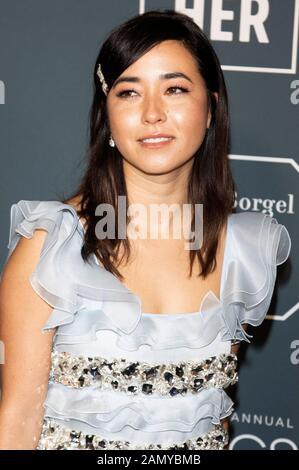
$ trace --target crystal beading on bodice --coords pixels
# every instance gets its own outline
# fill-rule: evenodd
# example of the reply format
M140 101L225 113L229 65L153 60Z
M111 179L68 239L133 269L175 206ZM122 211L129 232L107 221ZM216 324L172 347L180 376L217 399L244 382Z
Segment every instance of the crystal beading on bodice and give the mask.
M131 394L142 393L146 395L156 394L174 396L178 394L197 393L204 388L213 387L224 388L236 383L238 378L236 370L237 358L235 354L222 354L208 358L200 362L192 361L187 361L165 364L141 362L132 362L122 358L118 359L114 358L110 359L98 357L73 356L66 352L52 351L52 365L50 373L50 380L71 387L77 388L91 386L125 392Z

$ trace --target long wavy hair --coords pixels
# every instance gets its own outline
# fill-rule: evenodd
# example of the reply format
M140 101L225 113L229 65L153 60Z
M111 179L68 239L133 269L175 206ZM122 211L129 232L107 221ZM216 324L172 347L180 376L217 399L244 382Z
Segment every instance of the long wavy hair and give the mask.
M85 156L87 168L76 190L61 202L67 203L74 198L80 201L76 209L79 218L85 220L85 231L81 254L84 261L88 261L90 255L94 253L102 266L123 281L123 277L117 268L125 255L128 261L130 254L130 246L128 238L118 238L118 227L114 238L99 239L96 235L95 227L100 218L94 214L98 204L109 204L114 207L116 219L118 212L117 202L120 195L125 196L128 205L127 189L123 169L123 158L117 147L109 147L110 131L105 96L97 72L99 63L109 90L117 78L132 64L152 48L164 40L180 40L194 58L199 71L205 82L211 114L211 121L201 146L194 155L193 163L188 182L188 201L192 208L198 203L203 204L203 242L199 250L190 250L190 275L196 255L202 268L199 274L204 278L215 269L217 248L221 231L234 207L235 189L228 158L229 136L229 117L227 93L223 74L216 54L207 37L194 21L187 15L170 10L153 10L140 15L136 15L113 30L105 40L96 59L93 72L94 84L94 94L89 116L89 146ZM124 249L122 259L117 260L121 244ZM194 230L194 211L191 227ZM217 100L214 95L215 91L219 95ZM127 216L126 223L131 219Z

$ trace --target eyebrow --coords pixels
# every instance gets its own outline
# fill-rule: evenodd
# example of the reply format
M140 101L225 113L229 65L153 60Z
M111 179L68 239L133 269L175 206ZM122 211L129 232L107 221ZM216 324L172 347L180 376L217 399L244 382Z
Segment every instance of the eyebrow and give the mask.
M187 75L182 72L170 72L168 73L164 73L159 75L159 79L162 80L168 80L174 78L184 78L190 82L193 83L193 82ZM124 82L137 83L141 82L141 78L134 76L122 76L117 79L114 83L112 87L113 88L114 88L120 83Z

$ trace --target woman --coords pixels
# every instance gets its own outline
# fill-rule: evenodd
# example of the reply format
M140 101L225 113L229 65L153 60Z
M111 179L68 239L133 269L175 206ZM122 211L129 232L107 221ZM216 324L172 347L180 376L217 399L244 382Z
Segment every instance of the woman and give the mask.
M5 363L2 376L2 399L0 411L0 448L43 449L223 449L229 443L225 419L232 413L233 403L224 389L237 381L236 364L238 343L251 337L245 332L246 324L259 325L267 313L276 280L276 266L288 259L291 243L287 229L268 215L251 212L234 214L234 185L228 160L228 110L225 83L217 57L205 35L189 17L169 10L149 12L131 19L114 30L105 41L96 60L94 71L95 88L91 114L88 168L77 191L64 201L20 201L12 206L9 252L1 283L1 338L5 345ZM186 248L186 237L160 239L151 236L157 229L170 228L185 203L193 208L182 224L183 233L198 235L197 208L203 207L203 244ZM174 205L173 217L165 217L148 225L148 210L157 204ZM123 203L140 211L125 212L124 222L109 226L124 215Z

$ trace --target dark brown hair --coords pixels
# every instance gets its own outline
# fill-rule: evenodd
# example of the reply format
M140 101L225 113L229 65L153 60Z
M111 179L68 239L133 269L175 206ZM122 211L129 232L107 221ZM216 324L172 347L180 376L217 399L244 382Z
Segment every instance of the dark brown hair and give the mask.
M93 71L94 83L94 95L90 112L89 147L86 155L87 169L75 192L62 202L67 203L71 199L80 197L80 204L77 208L78 216L86 222L84 242L81 251L82 258L86 261L93 252L105 268L121 279L124 278L117 269L118 253L121 243L128 261L130 254L130 247L128 239L119 239L117 226L115 239L108 238L101 240L96 236L95 227L99 219L95 214L96 207L100 204L106 203L113 205L117 218L117 197L121 195L127 197L126 185L122 166L123 158L117 147L111 148L108 143L110 134L105 95L96 72L99 62L109 90L125 69L156 45L165 40L180 40L197 62L199 72L205 81L212 118L202 144L195 154L188 182L188 199L193 208L196 203L203 204L203 244L200 250L190 250L190 276L196 255L200 263L203 278L216 267L216 256L219 236L234 205L235 189L228 159L229 133L229 119L227 93L223 75L216 53L205 35L195 22L187 15L170 10L155 10L133 17L114 29L104 42L97 57ZM214 92L218 93L218 100L215 99ZM194 229L194 216L191 227Z

